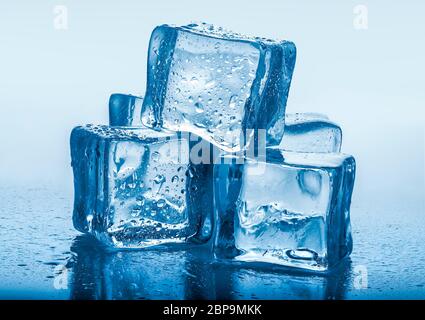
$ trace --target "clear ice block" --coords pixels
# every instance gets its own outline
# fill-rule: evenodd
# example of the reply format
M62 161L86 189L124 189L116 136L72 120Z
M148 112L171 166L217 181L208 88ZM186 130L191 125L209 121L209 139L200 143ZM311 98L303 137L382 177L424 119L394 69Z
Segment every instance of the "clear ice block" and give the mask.
M214 171L214 180L215 204L217 227L215 233L215 255L217 259L231 260L249 263L268 263L320 272L329 270L352 252L352 242L349 213L355 174L355 160L351 156L333 153L298 153L281 151L277 149L268 149L267 154L267 163L249 159L243 164L234 156L222 156L222 164L216 164Z
M135 127L139 127L142 125L141 116L141 111L143 100L143 98L131 95L119 94L112 94L109 101L109 124L112 126Z
M212 165L203 163L195 164L189 161L190 140L179 133L159 132L144 128L134 129L121 129L104 126L89 126L75 127L71 135L71 153L74 176L75 196L73 219L74 225L79 231L91 233L109 245L120 248L140 248L170 243L196 242L201 243L207 241L211 235L213 210L212 206Z
M287 114L285 120L285 128L284 135L278 148L288 151L301 152L306 152L327 153L332 152L337 153L341 151L342 137L342 130L338 125L330 121L325 115L314 113L298 113L294 114Z
M279 145L283 134L286 103L296 57L296 48L292 42L247 37L206 24L193 24L180 27L165 25L155 28L151 37L148 55L148 67L147 90L143 105L142 121L146 126L155 128L162 127L176 131L186 131L193 132L224 150L230 152L239 151L251 140L252 135L245 137L246 129L253 133L257 129L266 130L268 145Z

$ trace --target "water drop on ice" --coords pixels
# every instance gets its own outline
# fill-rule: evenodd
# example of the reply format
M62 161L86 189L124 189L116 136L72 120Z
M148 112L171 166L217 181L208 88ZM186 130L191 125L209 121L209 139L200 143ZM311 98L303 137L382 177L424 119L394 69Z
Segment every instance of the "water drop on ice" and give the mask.
M237 97L236 95L232 95L229 100L229 108L234 109L236 106L236 101Z
M157 184L159 184L165 182L166 179L164 175L158 174L160 175L158 175L154 178L154 182Z
M196 103L195 104L195 111L198 113L203 113L204 111L204 107L202 103L198 102Z
M157 206L158 208L162 208L166 205L166 201L164 199L160 199L159 201L158 199Z
M152 161L157 162L158 162L158 161L160 158L160 153L156 151L154 152L153 152L151 157L152 159Z

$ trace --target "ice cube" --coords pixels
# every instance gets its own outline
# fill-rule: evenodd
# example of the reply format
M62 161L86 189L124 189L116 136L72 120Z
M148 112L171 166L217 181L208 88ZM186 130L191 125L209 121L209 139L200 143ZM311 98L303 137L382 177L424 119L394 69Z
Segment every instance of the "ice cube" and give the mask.
M318 153L327 152L340 152L342 140L342 132L340 127L336 124L330 121L325 115L314 113L298 113L294 114L287 114L285 120L285 130L284 135L279 147L280 148L287 151L304 152L314 152Z
M141 109L143 101L143 98L131 95L119 94L112 94L109 101L109 124L112 126L140 127L142 125L141 118Z
M190 140L180 133L159 132L145 128L125 129L89 125L75 128L71 135L71 153L74 176L75 198L73 219L74 225L79 231L91 233L108 244L120 248L141 248L169 243L204 242L210 237L212 226L212 165L202 163L194 164L189 159Z
M215 254L218 259L227 259L246 262L267 263L316 271L327 271L352 252L352 243L349 213L355 174L355 160L351 156L333 153L303 153L287 152L269 148L267 152L267 163L248 158L242 165L235 156L222 156L223 164L216 164L214 171L215 186L214 184L217 227L215 237Z
M234 33L206 24L192 24L180 27L165 25L157 27L152 33L148 55L148 69L147 90L143 105L142 122L149 127L163 127L167 129L193 132L224 150L229 152L240 151L253 136L245 137L246 129L257 129L266 130L268 145L279 145L283 134L285 109L296 56L296 48L292 42L249 37Z

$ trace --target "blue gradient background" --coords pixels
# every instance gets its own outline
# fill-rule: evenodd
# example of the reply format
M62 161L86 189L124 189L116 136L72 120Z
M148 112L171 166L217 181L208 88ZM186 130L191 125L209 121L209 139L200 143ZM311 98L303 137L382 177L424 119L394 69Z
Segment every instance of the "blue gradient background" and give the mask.
M72 0L54 1L28 1L0 2L0 298L175 298L345 298L425 298L425 202L425 120L424 59L425 3L420 1L280 1L218 1L202 3L198 1L124 1L116 2ZM337 280L245 270L214 268L190 255L169 253L170 257L143 258L144 253L123 253L120 257L105 257L100 253L92 254L94 244L74 231L70 223L73 197L68 138L73 126L88 123L107 123L107 103L110 93L117 92L144 95L146 80L146 54L151 29L162 23L184 24L192 21L206 21L244 33L292 40L297 44L298 55L287 112L322 112L343 127L343 151L356 157L358 168L352 206L352 218L355 244L351 264L336 276ZM69 263L69 289L57 290L53 287L54 266ZM353 26L353 7L359 4L368 6L369 29L357 31ZM54 30L54 5L65 5L68 9L68 30ZM354 288L354 268L360 265L367 267L369 288L361 290ZM122 288L105 275L105 269L123 273L129 284ZM120 259L144 260L142 271L130 262L128 270L121 269ZM197 275L209 274L215 279L207 289ZM154 274L159 260L162 270L169 270L169 277ZM110 286L98 290L98 277ZM82 274L92 274L92 278L78 282ZM117 286L120 293L117 297L109 288ZM174 265L184 263L181 268L167 267L168 262ZM202 296L203 289L215 295ZM103 296L96 295L96 290L105 291Z

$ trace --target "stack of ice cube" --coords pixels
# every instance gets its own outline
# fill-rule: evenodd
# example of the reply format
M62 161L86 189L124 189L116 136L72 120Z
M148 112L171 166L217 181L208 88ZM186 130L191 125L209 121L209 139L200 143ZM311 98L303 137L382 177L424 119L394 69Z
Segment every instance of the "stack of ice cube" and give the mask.
M340 153L342 134L340 127L323 115L311 113L285 115L286 103L295 63L296 49L292 42L248 37L206 24L191 24L179 27L167 25L156 27L151 36L148 55L147 90L144 98L114 93L109 102L109 126L89 125L75 128L71 135L71 150L75 190L74 225L78 230L92 234L109 246L116 248L168 248L175 245L204 244L211 247L216 261L274 265L326 272L351 253L352 247L349 212L355 173L355 161L352 157Z

